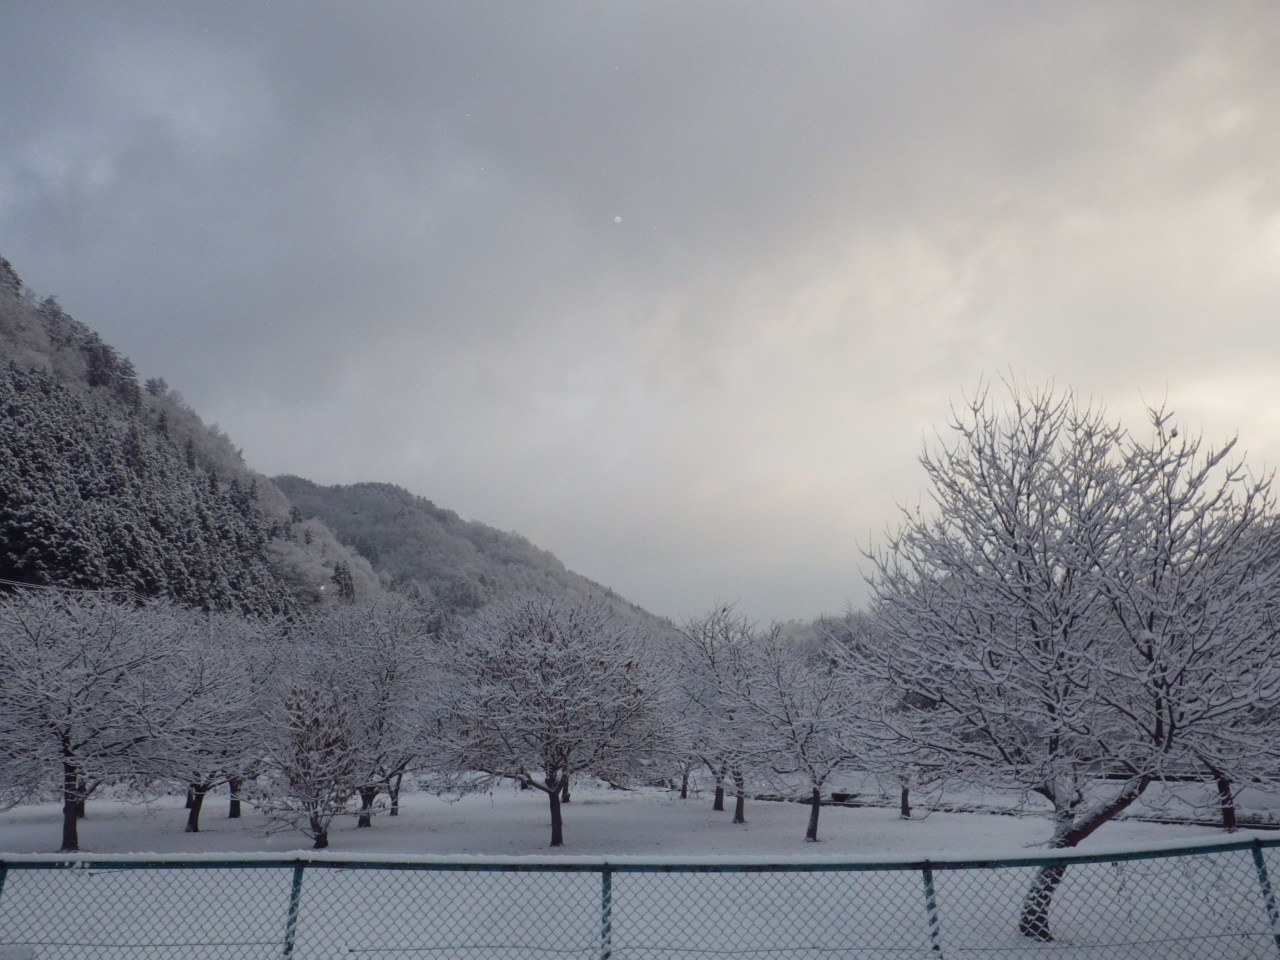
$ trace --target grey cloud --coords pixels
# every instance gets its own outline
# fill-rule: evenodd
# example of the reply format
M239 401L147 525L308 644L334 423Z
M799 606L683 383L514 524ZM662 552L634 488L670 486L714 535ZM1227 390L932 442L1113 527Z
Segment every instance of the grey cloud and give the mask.
M1212 430L1256 429L1251 448L1276 459L1280 441L1256 402L1275 388L1276 257L1280 256L1280 84L1274 60L1280 11L1263 4L1077 2L463 4L306 2L157 3L49 0L0 13L0 67L27 93L0 101L0 249L40 293L53 293L151 374L162 374L228 430L263 469L305 473L322 482L388 479L479 519L520 530L585 572L669 614L750 593L756 615L802 616L860 595L850 539L874 537L917 484L913 453L959 391L1011 367L1106 397L1126 418L1159 392Z

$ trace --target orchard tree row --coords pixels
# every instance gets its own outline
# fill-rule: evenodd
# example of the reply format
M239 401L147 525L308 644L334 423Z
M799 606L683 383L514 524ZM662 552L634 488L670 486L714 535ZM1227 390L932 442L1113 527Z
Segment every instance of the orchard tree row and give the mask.
M145 791L178 784L189 789L189 831L197 831L204 796L215 787L230 784L233 816L243 795L285 819L300 815L320 843L334 793L387 783L402 769L395 754L406 718L396 714L418 699L430 648L423 642L430 628L419 609L391 600L364 608L345 606L287 621L254 620L231 614L210 614L162 603L118 602L96 595L25 589L0 606L0 783L9 804L56 791L63 804L62 850L79 849L78 824L86 799L105 784L126 784ZM352 781L338 788L339 775Z
M229 787L232 817L243 799L325 847L334 817L351 815L367 827L376 811L395 813L405 775L447 794L482 788L501 778L544 792L551 812L551 845L563 844L562 805L574 776L592 776L616 784L678 782L697 763L735 784L740 820L747 787L801 778L816 800L831 771L866 759L857 747L859 693L833 659L812 656L722 610L670 636L648 636L598 602L526 596L494 604L465 620L444 623L432 607L398 596L325 608L285 620L257 620L154 603L119 602L95 595L26 589L0 603L0 783L7 804L58 795L63 807L61 850L76 851L85 801L103 785L124 784L140 791L188 790L188 831L198 831L205 797L216 788ZM817 804L808 833L816 838Z

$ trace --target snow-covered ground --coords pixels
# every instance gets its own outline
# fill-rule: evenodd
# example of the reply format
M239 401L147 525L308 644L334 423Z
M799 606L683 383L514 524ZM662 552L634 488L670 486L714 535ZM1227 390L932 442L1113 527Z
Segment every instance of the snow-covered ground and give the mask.
M530 857L649 858L896 859L1017 856L1038 853L1050 830L1045 817L931 812L921 803L911 821L900 820L894 807L823 807L817 844L803 842L809 808L799 804L749 800L746 825L733 825L731 812L714 812L705 792L684 801L664 790L620 791L598 786L578 788L564 810L565 846L549 848L549 813L545 794L504 784L491 792L474 794L449 803L427 793L405 793L399 817L377 816L371 829L356 829L354 818L335 821L330 837L332 853L343 855L492 855ZM79 834L83 852L193 854L310 852L310 841L299 832L281 829L247 806L241 820L228 820L225 795L207 799L198 834L184 833L186 815L180 795L144 802L92 797ZM1210 827L1162 825L1125 820L1103 826L1081 849L1099 851L1241 838ZM0 814L0 853L49 853L58 850L61 810L54 804L24 805Z

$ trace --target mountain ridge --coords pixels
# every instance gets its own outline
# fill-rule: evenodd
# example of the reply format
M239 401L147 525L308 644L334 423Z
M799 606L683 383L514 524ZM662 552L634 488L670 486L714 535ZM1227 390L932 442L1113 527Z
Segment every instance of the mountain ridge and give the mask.
M292 475L281 475L272 480L298 506L304 517L315 517L332 529L340 540L368 560L390 588L420 593L461 614L515 592L559 593L578 597L604 599L620 613L644 617L654 616L621 597L611 589L570 570L554 554L540 548L519 533L502 531L478 521L467 520L423 497L390 483L371 482L326 486Z

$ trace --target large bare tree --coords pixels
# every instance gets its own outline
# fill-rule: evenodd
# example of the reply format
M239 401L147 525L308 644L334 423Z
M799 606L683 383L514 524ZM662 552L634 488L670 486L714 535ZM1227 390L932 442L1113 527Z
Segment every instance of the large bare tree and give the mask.
M855 670L894 683L914 708L884 717L901 736L904 751L940 751L976 781L1038 793L1053 806L1052 848L1073 847L1134 802L1151 782L1212 764L1225 773L1244 755L1277 752L1264 724L1242 722L1278 703L1275 615L1280 571L1269 478L1252 477L1230 461L1233 443L1209 449L1196 439L1180 439L1166 411L1150 410L1150 437L1133 436L1072 393L1012 388L1003 406L984 391L952 415L952 441L922 455L933 504L906 511L901 527L871 559L875 626L847 645ZM1025 901L1019 929L1029 938L1051 940L1048 912L1062 869L1044 868Z

